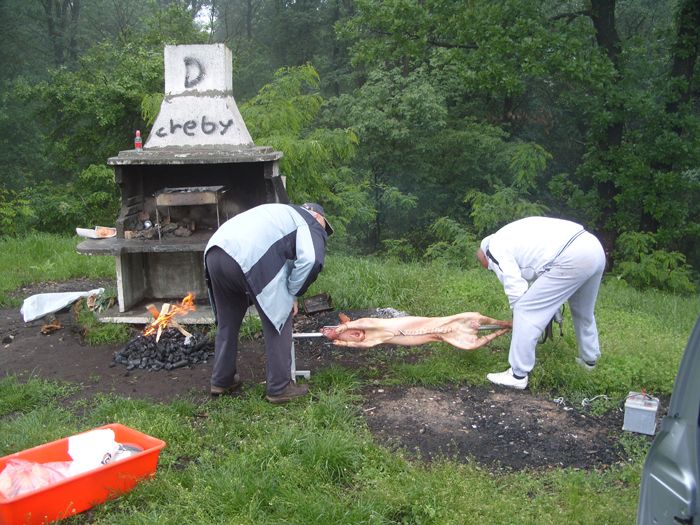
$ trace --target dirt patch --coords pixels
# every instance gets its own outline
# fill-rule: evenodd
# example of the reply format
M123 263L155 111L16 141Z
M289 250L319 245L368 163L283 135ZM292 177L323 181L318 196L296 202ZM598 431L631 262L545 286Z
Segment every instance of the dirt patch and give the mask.
M366 397L365 410L369 426L378 440L389 446L404 449L409 455L430 460L444 457L461 460L471 457L478 462L496 468L520 469L527 467L562 467L587 468L600 467L618 462L625 456L618 442L622 420L622 412L612 412L604 416L587 415L558 404L550 400L533 396L528 392L494 390L478 386L431 389L420 387L396 389L372 389Z
M533 396L530 392L468 385L450 385L437 388L413 387L382 387L380 379L362 390L364 418L377 441L389 447L404 450L408 456L428 461L444 457L460 461L475 461L492 469L567 467L586 469L603 467L626 459L619 444L623 415L619 409L600 416L560 405L549 399ZM62 328L47 335L40 332L47 319L24 323L17 308L0 310L0 377L11 375L24 379L34 376L52 380L67 381L83 385L76 397L88 397L97 393L113 393L121 396L167 402L179 397L202 403L208 400L211 360L171 370L129 370L113 361L114 354L124 348L124 344L89 346L83 342L79 327L70 309L55 315ZM415 362L431 354L430 346L412 348L385 346L363 350L338 348L320 337L295 340L296 369L317 371L332 365L354 369L360 378L379 378L392 361ZM237 370L248 389L265 381L265 356L262 338L241 343ZM111 283L75 280L62 283L51 283L17 290L17 297L24 298L35 293L84 290L111 286ZM338 324L337 311L300 316L295 321L295 332L313 332L325 325ZM400 313L390 310L347 312L352 317L392 317ZM134 338L143 327L133 327Z

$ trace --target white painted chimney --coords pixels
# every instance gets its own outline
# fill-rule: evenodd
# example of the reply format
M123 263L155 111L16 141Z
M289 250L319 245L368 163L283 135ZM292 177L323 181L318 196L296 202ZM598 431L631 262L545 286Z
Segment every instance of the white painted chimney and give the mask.
M223 44L206 45L167 45L164 50L165 96L158 115L143 149L190 146L255 146L236 105L232 90L232 52Z

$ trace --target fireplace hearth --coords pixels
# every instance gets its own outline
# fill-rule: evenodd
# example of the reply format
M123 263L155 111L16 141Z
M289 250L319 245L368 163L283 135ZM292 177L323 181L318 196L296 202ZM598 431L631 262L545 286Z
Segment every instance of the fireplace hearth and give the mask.
M232 95L231 52L222 44L211 45L165 46L165 96L158 116L143 149L122 151L106 162L115 169L115 180L121 192L121 208L116 221L117 236L109 239L89 239L80 243L76 249L82 254L113 256L116 262L118 312L109 312L102 318L111 322L143 322L150 317L145 305L158 301L176 302L189 293L194 293L198 299L197 314L181 321L188 324L214 322L206 301L206 289L203 271L203 252L210 237L221 224L238 213L263 203L289 202L278 164L283 154L269 147L254 146Z

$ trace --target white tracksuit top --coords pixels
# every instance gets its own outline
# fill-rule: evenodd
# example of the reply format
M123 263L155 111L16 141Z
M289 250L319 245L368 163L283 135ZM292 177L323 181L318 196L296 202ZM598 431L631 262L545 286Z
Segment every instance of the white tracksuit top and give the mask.
M483 239L481 246L488 259L488 268L494 272L503 285L505 293L512 308L521 296L528 290L529 284L542 274L570 242L585 230L582 225L566 220L543 217L529 217L508 224L493 234Z

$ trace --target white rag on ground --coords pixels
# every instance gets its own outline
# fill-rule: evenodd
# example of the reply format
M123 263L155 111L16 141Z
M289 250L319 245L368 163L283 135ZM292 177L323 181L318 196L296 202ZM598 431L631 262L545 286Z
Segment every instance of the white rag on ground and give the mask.
M69 305L81 298L104 293L104 288L99 288L88 291L80 292L65 292L36 294L25 299L20 311L23 317L25 323L42 317L50 313L56 312Z

